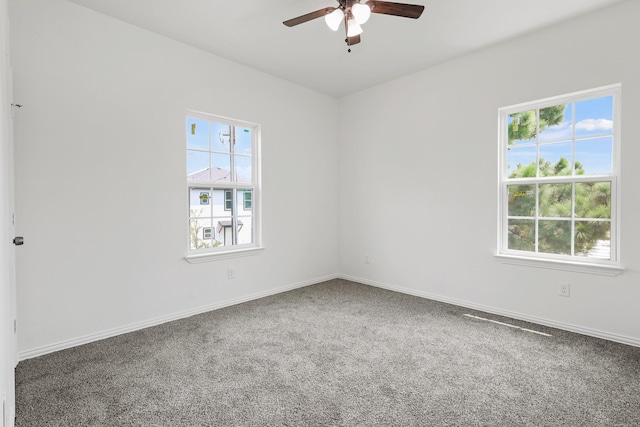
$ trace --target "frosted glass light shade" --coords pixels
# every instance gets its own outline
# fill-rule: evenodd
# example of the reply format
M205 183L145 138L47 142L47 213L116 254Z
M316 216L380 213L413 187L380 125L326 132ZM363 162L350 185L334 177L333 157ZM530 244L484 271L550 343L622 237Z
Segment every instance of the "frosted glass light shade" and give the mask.
M365 4L357 3L352 6L351 10L354 18L357 23L361 25L367 22L371 14L371 10L369 6Z
M334 31L338 31L337 30L344 18L344 13L341 8L336 8L334 11L326 15L325 16L325 21L329 28Z
M347 37L353 37L361 34L363 31L361 27L356 21L355 19L348 19L348 24Z

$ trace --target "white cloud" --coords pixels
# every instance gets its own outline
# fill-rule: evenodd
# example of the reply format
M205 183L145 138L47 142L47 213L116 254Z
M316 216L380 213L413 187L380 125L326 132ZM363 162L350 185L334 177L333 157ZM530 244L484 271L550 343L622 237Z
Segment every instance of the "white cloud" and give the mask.
M610 120L604 119L587 119L576 123L576 129L589 131L600 130L611 130L614 123Z
M551 126L548 127L549 130L560 130L565 129L570 127L571 123L570 121L563 121L555 125Z

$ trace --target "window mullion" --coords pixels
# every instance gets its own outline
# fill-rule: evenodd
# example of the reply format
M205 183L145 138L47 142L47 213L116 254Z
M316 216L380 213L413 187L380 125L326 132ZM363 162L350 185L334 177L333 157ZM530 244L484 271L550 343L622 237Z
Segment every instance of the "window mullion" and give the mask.
M539 184L536 184L536 188L535 190L536 194L535 207L535 222L534 229L535 235L534 248L534 252L537 253L539 252L539 199L540 201L539 194L540 190L539 188Z
M575 256L575 238L576 234L575 207L575 183L572 183L571 208L571 227L570 252L572 256Z

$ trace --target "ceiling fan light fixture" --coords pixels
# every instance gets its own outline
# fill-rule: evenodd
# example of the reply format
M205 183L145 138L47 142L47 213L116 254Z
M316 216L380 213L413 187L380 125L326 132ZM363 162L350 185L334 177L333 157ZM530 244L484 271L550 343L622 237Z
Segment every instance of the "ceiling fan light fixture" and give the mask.
M352 14L356 22L361 25L367 22L370 17L371 13L371 9L367 4L355 3L351 9Z
M353 37L359 35L363 33L363 30L361 26L357 23L355 19L352 18L348 20L347 25L348 26L347 33L347 37Z
M335 10L325 16L325 21L329 28L334 31L337 31L344 18L344 13L342 9L336 8Z

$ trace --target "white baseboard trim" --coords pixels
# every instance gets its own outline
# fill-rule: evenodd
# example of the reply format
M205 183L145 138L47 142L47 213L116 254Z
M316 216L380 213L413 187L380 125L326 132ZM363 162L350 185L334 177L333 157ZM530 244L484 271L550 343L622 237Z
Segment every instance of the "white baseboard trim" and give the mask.
M640 340L629 337L589 328L528 315L462 300L455 299L413 289L390 285L372 280L341 274L338 274L338 278L406 294L437 301L489 313L529 322L584 335L616 342L636 347L640 347Z
M22 361L58 351L127 333L200 314L277 294L338 278L338 274L334 274L260 292L184 311L108 330L36 348L18 353L18 360Z
M232 299L136 323L48 345L36 348L18 353L18 362L58 351L150 327L180 319L262 298L338 278L371 286L463 307L542 325L633 346L640 347L640 340L624 336L598 330L509 311L493 307L402 287L344 274L333 274Z

